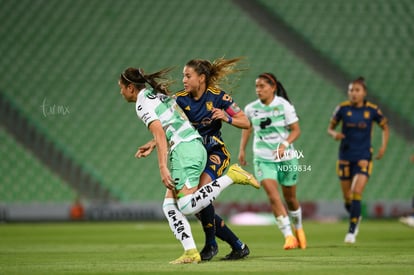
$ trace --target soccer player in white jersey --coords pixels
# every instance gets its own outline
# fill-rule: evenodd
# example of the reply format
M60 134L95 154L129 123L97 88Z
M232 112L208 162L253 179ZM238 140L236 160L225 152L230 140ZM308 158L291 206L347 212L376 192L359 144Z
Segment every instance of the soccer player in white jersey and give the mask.
M296 186L298 174L298 155L294 148L292 143L299 137L300 133L299 120L296 114L294 106L290 103L288 97L284 88L272 73L264 73L259 75L256 81L256 92L258 99L248 104L245 108L245 113L251 122L251 128L247 130L243 129L240 144L239 161L241 165L247 165L245 149L252 131L254 133L253 150L255 175L265 190L271 204L272 211L276 219L278 226L285 238L285 243L283 247L285 250L299 248L306 249L306 239L302 224L302 213L300 205L296 197ZM280 184L288 210L286 211L279 192L279 184ZM290 217L292 220L295 236L292 232Z
M163 205L163 211L175 236L181 243L185 251L183 255L170 263L174 264L191 263L199 263L201 259L192 236L191 229L185 215L195 214L208 205L227 187L234 183L249 185L259 188L259 184L254 177L236 164L231 166L227 174L198 189L199 179L205 167L207 155L199 134L193 127L183 112L172 97L169 97L168 82L163 81L164 76L169 70L165 69L152 74L144 74L143 69L127 68L120 76L118 83L120 87L120 92L127 102L134 102L137 115L142 120L154 137L154 144L157 149L158 162L161 179L167 189ZM140 148L136 154L137 158L146 157L153 150ZM145 84L149 84L152 88L147 88Z

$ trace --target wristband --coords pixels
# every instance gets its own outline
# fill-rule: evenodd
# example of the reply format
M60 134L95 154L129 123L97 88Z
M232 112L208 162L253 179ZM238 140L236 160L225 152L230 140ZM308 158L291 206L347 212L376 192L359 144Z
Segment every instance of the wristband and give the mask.
M228 124L232 124L232 117L230 116L228 116L228 121L227 122Z
M288 148L290 144L287 140L284 140L281 144L285 146L285 148Z

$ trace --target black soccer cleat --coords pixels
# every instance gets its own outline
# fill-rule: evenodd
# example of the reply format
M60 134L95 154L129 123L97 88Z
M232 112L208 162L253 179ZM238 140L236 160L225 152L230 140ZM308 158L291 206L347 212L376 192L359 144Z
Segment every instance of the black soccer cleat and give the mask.
M214 256L218 254L218 246L208 245L207 245L201 250L200 254L202 262L203 261L207 261L211 260Z
M239 250L234 250L234 249L227 255L223 258L221 259L224 260L237 260L245 258L250 254L250 251L247 245L245 244L243 249Z

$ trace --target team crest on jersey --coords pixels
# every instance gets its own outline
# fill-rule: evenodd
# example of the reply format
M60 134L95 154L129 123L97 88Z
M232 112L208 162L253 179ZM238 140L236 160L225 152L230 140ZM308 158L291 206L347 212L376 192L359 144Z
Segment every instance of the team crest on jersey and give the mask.
M272 116L279 116L280 112L280 111L278 107L274 107L272 112Z
M350 111L348 111L347 114L347 116L352 116L352 112Z
M369 119L370 117L370 112L368 111L364 111L364 117L365 119Z
M210 111L212 110L214 106L213 107L213 102L212 101L208 101L207 103L206 101L206 108L209 112Z

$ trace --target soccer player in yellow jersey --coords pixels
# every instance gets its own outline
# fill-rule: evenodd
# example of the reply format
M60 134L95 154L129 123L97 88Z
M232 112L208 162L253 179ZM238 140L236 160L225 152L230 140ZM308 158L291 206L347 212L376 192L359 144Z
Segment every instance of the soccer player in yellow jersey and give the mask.
M382 144L376 155L376 159L381 159L386 151L389 135L387 120L382 113L378 106L366 100L367 90L364 78L360 77L349 84L348 91L349 100L342 103L337 106L334 112L328 127L328 134L335 140L340 141L339 154L337 164L337 171L340 181L346 209L350 216L349 228L344 240L345 243L355 243L357 235L359 231L359 224L361 220L361 205L362 195L372 170L372 153L371 138L374 122L378 124L382 130ZM335 129L339 123L342 123L341 131L336 131Z

